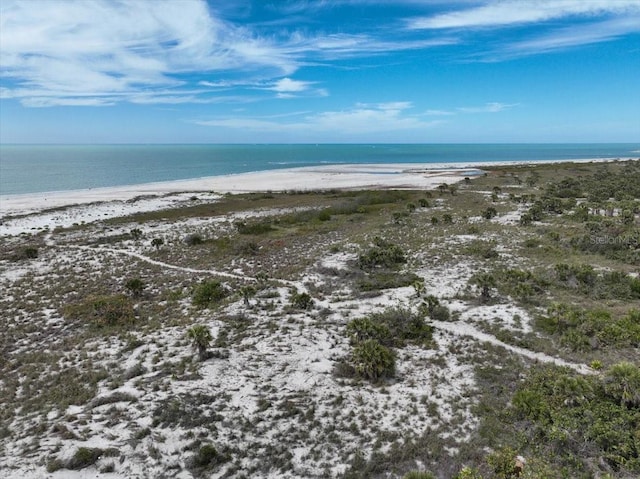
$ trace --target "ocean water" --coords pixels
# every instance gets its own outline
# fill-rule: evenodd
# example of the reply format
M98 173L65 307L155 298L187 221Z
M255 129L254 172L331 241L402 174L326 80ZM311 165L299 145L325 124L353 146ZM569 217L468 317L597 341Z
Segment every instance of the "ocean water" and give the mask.
M0 145L0 195L31 193L117 186L205 177L236 173L308 166L354 163L436 163L522 161L566 159L640 157L640 144L402 144L384 145L322 144L318 145Z

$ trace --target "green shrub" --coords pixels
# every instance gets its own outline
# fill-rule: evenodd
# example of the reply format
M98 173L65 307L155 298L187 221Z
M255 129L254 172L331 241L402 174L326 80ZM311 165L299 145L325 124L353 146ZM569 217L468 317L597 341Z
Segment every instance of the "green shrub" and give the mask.
M484 210L481 214L482 217L489 220L496 216L497 216L497 212L496 208L492 207L488 207L488 208Z
M314 305L314 301L312 297L306 292L300 293L293 293L290 299L290 303L294 308L303 310L307 310L312 309Z
M23 256L27 259L36 259L38 256L38 249L35 247L26 247L23 252Z
M75 470L79 470L85 468L94 464L100 457L104 452L102 449L96 448L91 448L81 447L76 450L73 456L69 459L65 465L67 469Z
M426 344L432 340L433 328L426 323L424 317L414 313L409 309L399 307L395 308L388 308L383 311L378 313L374 313L369 316L370 321L376 324L381 325L387 328L390 334L391 341L390 345L401 347L407 342L414 342L420 344Z
M158 249L164 244L164 240L161 238L153 238L151 242L151 245L157 249Z
M331 218L331 214L329 210L326 209L321 211L320 212L318 215L318 219L321 221L329 221Z
M192 463L193 467L198 468L209 468L216 465L221 464L229 460L229 457L225 455L219 453L215 447L211 443L203 446L199 449L197 454L192 458Z
M135 298L141 295L146 285L140 278L131 278L125 282L125 287Z
M382 267L388 268L395 267L401 264L406 263L407 259L405 253L400 247L381 238L375 237L372 247L358 257L358 264L361 269L370 269Z
M368 317L352 319L347 325L347 333L353 345L366 340L373 339L384 345L388 346L393 345L393 339L390 331L386 324L380 322Z
M219 280L210 280L208 281L204 281L195 287L192 297L192 300L194 305L201 308L208 308L214 306L224 299L229 293Z
M375 340L371 339L358 344L353 348L352 355L352 360L356 373L361 377L369 380L376 381L385 378L393 377L395 373L395 355L393 351Z

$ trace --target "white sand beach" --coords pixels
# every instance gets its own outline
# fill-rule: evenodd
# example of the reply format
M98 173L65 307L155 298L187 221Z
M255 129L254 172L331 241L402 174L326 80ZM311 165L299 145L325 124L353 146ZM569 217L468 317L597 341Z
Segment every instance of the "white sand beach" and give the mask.
M480 168L499 165L519 165L531 162L508 162L369 164L351 164L318 166L265 171L164 182L151 183L114 187L0 196L0 236L13 235L45 229L70 226L76 223L89 222L183 205L195 195L215 197L220 194L272 191L334 189L433 189L443 183L451 184L481 172ZM616 161L612 159L584 159L569 161L575 162ZM569 160L551 160L545 163L555 163Z

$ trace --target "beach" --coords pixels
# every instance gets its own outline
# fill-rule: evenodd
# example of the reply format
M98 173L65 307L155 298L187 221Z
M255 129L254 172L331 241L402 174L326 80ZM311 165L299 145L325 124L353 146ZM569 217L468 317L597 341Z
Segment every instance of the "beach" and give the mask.
M343 189L432 189L443 183L451 184L461 181L464 177L480 174L482 167L564 162L569 160L547 160L542 162L515 161L455 163L352 164L317 166L253 172L192 179L101 188L0 196L0 236L13 235L41 229L70 226L76 223L88 222L166 208L182 206L196 195L236 194L266 191L277 191ZM577 163L616 161L621 159L602 158L570 160Z

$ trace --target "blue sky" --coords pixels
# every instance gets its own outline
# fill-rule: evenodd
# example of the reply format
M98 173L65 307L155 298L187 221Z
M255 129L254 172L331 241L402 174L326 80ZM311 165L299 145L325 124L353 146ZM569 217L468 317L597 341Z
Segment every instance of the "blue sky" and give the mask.
M147 1L143 0L2 0L0 14L0 143L253 143L384 142L640 142L640 0L208 0Z

